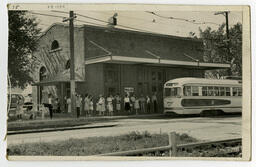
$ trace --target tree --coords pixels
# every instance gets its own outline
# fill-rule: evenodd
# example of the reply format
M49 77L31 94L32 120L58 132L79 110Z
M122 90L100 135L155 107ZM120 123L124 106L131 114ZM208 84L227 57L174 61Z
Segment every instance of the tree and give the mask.
M206 62L217 63L226 63L231 65L231 68L227 70L213 70L209 72L205 73L210 77L213 77L218 78L222 76L233 75L237 76L241 76L242 74L242 24L240 23L235 24L237 25L232 26L229 30L229 39L227 39L225 29L225 24L221 25L217 30L213 30L209 27L207 27L203 32L203 30L199 28L200 33L200 37L203 41L204 45L204 61ZM193 33L190 33L190 37L191 35Z
M32 56L32 52L35 51L37 44L37 38L41 30L37 27L38 23L35 18L28 15L26 11L8 11L9 21L9 27L8 50L8 71L13 88L14 87L19 87L23 88L29 83L33 81L30 75L32 70L31 66L32 66L34 61L34 57Z

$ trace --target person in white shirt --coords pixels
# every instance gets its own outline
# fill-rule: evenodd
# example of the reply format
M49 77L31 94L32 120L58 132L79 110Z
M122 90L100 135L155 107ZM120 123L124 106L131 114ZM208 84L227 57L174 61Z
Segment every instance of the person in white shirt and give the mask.
M131 112L133 113L135 109L135 95L133 93L130 98L130 99Z
M52 106L53 102L52 96L50 93L48 96L48 106L50 114L50 119L54 118L53 117L53 104Z
M116 114L120 114L121 108L121 98L119 94L118 93L115 97L116 105Z
M158 106L157 95L155 91L151 99L153 103L153 107L154 111L153 112L157 113L158 111Z
M87 116L91 115L89 114L90 106L90 101L89 96L90 95L86 94L84 100L84 107L85 115Z
M109 116L113 116L113 96L111 95L110 94L107 98L107 107L109 114Z
M129 94L126 94L124 100L124 107L126 112L129 113L130 113L130 99L128 95Z
M99 111L101 116L105 116L104 115L106 109L105 104L105 99L102 94L101 96L100 94L99 103L98 101L99 107Z
M71 98L69 96L67 99L67 102L66 102L68 106L68 113L71 113Z
M146 107L147 113L150 113L150 109L151 101L149 96L146 96Z
M89 97L90 95L90 99L89 110L90 116L93 116L94 115L93 110L94 112L94 107L93 98L90 94Z

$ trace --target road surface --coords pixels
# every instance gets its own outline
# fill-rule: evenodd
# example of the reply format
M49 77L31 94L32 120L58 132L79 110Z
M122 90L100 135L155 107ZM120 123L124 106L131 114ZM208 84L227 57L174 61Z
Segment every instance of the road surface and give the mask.
M7 136L7 141L8 145L13 144L25 143L40 142L46 142L66 140L70 138L82 138L100 136L114 136L123 134L128 133L132 131L138 131L140 132L147 131L151 133L168 133L172 131L179 133L185 133L200 140L217 140L241 137L241 124L242 120L240 116L236 117L218 117L212 118L206 117L186 118L164 119L123 119L111 121L103 123L98 123L94 125L117 125L113 127L87 129L83 129L51 132L35 133L24 134L10 135Z

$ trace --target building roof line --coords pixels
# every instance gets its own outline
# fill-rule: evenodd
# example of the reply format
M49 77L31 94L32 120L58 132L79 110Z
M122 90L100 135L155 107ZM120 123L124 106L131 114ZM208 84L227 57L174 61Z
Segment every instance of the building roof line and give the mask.
M69 25L65 23L59 23L57 22L52 24L38 36L38 40L39 39L43 36L47 34L47 32L55 26L60 26L69 27ZM75 28L82 28L85 26L81 25L74 25Z
M81 25L74 25L75 28L86 28L86 27L98 29L103 29L111 31L127 32L140 34L145 35L155 36L169 38L176 39L187 40L197 42L202 42L202 40L200 39L196 39L188 37L184 37L171 35L158 33L137 31L134 30L124 29L114 27L101 26L97 26L85 24ZM49 30L55 26L62 26L69 27L69 25L64 23L60 23L56 22L49 26L42 34L38 36L38 40L39 39L46 34Z
M123 29L115 27L114 28L112 27L104 27L96 26L92 25L84 24L84 27L88 27L92 28L103 29L111 31L128 32L138 34L154 36L169 38L173 39L188 40L188 41L201 42L201 43L204 42L200 39L198 39L187 37L177 36L165 34L157 33L146 32L138 31L127 29Z
M102 56L93 58L86 59L85 62L86 65L90 64L101 63L111 61L125 62L142 63L157 64L168 65L187 66L200 67L217 68L219 69L230 68L230 64L213 63L197 62L186 61L162 59L160 57L159 62L157 59L149 58L144 58L132 57L113 55L109 55L107 56L106 55Z

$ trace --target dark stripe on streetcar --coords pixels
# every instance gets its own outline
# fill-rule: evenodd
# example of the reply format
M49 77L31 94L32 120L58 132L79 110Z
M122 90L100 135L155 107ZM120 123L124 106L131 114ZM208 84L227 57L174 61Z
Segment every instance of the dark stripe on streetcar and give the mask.
M231 104L231 101L230 100L218 99L182 99L181 104L184 107L202 106L213 106L226 105Z

